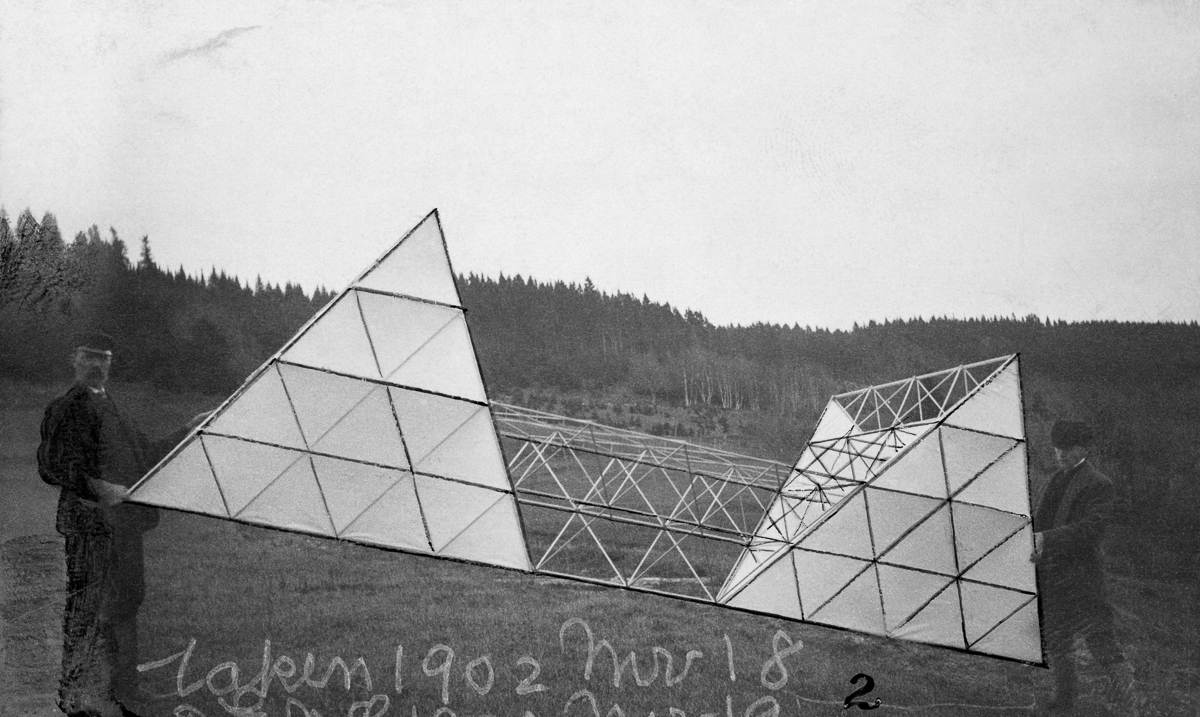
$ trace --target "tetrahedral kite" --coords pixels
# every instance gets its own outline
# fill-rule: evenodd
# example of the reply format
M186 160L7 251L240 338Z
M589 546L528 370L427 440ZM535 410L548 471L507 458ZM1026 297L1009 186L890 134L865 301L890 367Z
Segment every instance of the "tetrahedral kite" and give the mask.
M488 401L435 210L325 307L131 490L133 501L413 553L599 583L1034 663L1042 661L1034 570L1018 360L1010 356L833 397L796 466Z

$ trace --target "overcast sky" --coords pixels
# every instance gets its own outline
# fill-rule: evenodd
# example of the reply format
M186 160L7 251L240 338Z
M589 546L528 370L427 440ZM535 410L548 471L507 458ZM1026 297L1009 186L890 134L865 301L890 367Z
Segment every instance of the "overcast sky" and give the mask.
M1187 320L1200 319L1200 7L1191 2L933 2L499 2L495 3L149 2L5 0L0 23L0 201L13 217L23 209L54 212L68 237L90 225L115 226L132 248L147 233L158 263L339 289L431 209L439 208L456 271L582 281L702 311L716 323L784 322L834 327L893 317L1030 314L1070 319Z

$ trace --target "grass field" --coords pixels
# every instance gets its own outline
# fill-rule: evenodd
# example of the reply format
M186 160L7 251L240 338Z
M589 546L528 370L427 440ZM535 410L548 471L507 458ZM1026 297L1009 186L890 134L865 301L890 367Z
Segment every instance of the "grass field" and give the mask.
M1045 669L726 610L680 600L415 556L165 510L159 527L146 535L148 593L140 615L144 694L136 708L147 715L303 715L380 717L385 715L600 715L714 716L785 715L845 714L842 701L857 688L849 680L859 672L871 675L875 688L864 698L884 700L879 714L1014 714L1050 692L1050 674ZM1157 549L1150 537L1122 526L1110 534L1110 590L1120 619L1119 633L1149 701L1143 714L1194 715L1197 692L1189 655L1200 641L1184 609L1195 597L1178 577L1182 558ZM2 384L4 443L0 449L5 482L37 481L33 460L37 421L52 389ZM132 385L113 387L141 423L167 430L212 402L203 396L172 397ZM1085 691L1098 675L1084 668ZM8 645L7 665L20 659ZM1093 714L1107 713L1092 701Z

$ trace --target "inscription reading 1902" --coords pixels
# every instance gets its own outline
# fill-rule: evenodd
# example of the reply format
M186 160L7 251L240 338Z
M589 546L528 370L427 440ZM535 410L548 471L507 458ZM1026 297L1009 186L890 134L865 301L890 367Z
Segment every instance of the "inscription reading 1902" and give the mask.
M283 717L381 717L390 714L421 717L419 704L401 705L404 696L413 697L410 680L431 680L437 699L431 717L456 717L451 701L466 709L479 705L478 698L493 695L520 717L537 717L521 702L539 698L543 712L547 695L556 701L555 713L571 717L624 717L626 713L617 700L605 705L590 685L611 685L614 690L690 686L704 689L673 689L670 694L711 694L727 676L730 687L738 680L732 641L724 635L724 660L713 660L694 648L679 654L657 645L640 654L635 650L621 656L608 640L597 636L587 621L576 617L561 623L558 636L560 654L574 666L566 672L581 678L585 685L546 684L541 661L528 653L511 660L487 654L463 657L451 645L439 643L429 647L418 660L407 659L404 644L395 646L391 690L377 683L362 656L348 662L338 655L321 667L311 652L300 663L287 654L274 654L271 641L265 638L260 668L246 680L236 661L215 664L202 678L192 660L198 641L193 637L181 652L137 666L142 673L174 668L174 697L193 702L213 699L222 711L235 717L271 717L264 710L268 697L275 693L282 701ZM758 669L760 686L773 693L785 687L790 676L786 660L800 651L804 645L780 630L771 639L771 655ZM780 704L772 694L764 694L735 712L735 697L727 692L722 703L700 712L691 708L698 717L780 717ZM314 693L332 687L368 698L352 701L344 712L323 714L307 704L320 701ZM184 702L174 708L174 717L207 717L200 707ZM668 717L688 717L679 706L665 706ZM861 702L850 700L869 691L873 683L846 698L847 707ZM711 663L705 678L698 677L699 666ZM712 669L722 675L714 683ZM565 670L552 671L561 678Z

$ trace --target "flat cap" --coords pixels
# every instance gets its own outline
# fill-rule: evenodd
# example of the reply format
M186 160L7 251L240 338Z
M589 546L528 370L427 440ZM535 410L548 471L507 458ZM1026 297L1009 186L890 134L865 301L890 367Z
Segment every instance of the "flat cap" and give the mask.
M76 351L111 356L116 344L114 338L109 334L99 331L86 331L77 333L74 340Z

